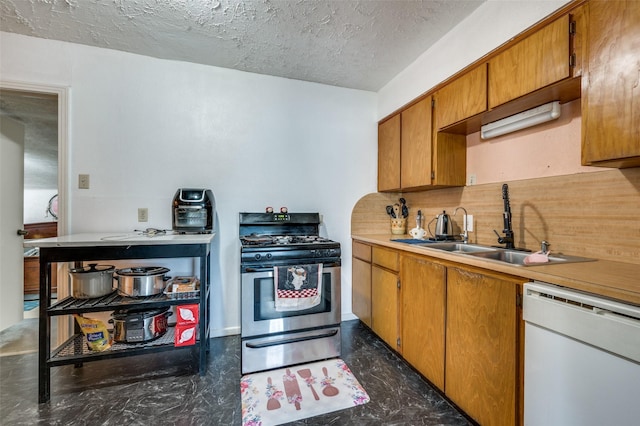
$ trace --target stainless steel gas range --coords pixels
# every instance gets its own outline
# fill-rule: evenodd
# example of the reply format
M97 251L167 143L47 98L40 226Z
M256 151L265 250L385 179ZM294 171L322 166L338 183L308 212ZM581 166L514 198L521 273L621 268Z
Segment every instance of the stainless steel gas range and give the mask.
M320 217L318 213L240 213L239 230L241 245L241 291L242 341L241 362L243 374L340 356L341 285L340 280L341 255L339 243L319 236Z

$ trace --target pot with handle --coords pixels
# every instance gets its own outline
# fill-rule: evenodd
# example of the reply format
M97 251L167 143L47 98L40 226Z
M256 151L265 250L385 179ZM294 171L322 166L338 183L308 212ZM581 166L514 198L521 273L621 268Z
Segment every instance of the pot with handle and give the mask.
M100 265L92 263L85 267L71 269L69 273L72 287L72 297L80 299L97 298L109 294L113 291L113 274L116 268L112 265Z
M120 269L116 270L117 288L120 293L126 296L137 297L143 297L155 295L163 292L165 287L165 283L169 278L164 276L170 269L151 265L150 267L136 267Z

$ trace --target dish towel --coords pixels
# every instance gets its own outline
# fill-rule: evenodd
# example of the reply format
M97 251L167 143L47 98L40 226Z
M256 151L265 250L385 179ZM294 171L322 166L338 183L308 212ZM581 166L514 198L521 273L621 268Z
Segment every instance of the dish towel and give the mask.
M311 308L319 304L321 300L322 290L322 264L308 264L306 265L297 265L274 267L275 304L275 308L277 312L290 311L297 311Z

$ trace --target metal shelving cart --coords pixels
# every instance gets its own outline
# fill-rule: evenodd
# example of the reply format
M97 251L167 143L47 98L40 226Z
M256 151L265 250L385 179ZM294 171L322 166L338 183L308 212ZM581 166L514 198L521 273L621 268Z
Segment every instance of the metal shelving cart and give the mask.
M70 364L81 365L85 362L147 354L160 351L189 349L197 351L199 360L199 372L201 376L206 374L209 348L209 333L210 269L211 243L215 234L179 235L169 235L150 238L145 236L120 239L99 234L80 234L53 238L25 241L25 246L40 248L39 360L39 402L44 403L50 400L50 367ZM195 258L199 260L200 293L196 297L174 299L162 294L141 298L124 297L115 292L95 299L76 299L70 296L51 305L51 267L53 263L109 260L138 259L156 259L161 258ZM195 346L174 347L173 327L163 336L153 341L142 343L116 343L108 350L101 352L93 352L87 349L82 333L75 334L52 351L51 344L51 320L52 316L79 314L120 309L147 309L195 303L200 305L199 314L198 339Z

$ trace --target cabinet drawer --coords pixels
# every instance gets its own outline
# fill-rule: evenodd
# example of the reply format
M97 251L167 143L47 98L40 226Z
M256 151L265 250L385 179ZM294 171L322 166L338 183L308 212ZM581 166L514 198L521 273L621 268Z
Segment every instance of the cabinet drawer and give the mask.
M367 262L371 262L372 257L372 253L371 246L353 240L352 252L353 256Z
M373 263L387 269L395 271L399 271L399 257L397 252L390 250L378 247L374 247L372 255Z

